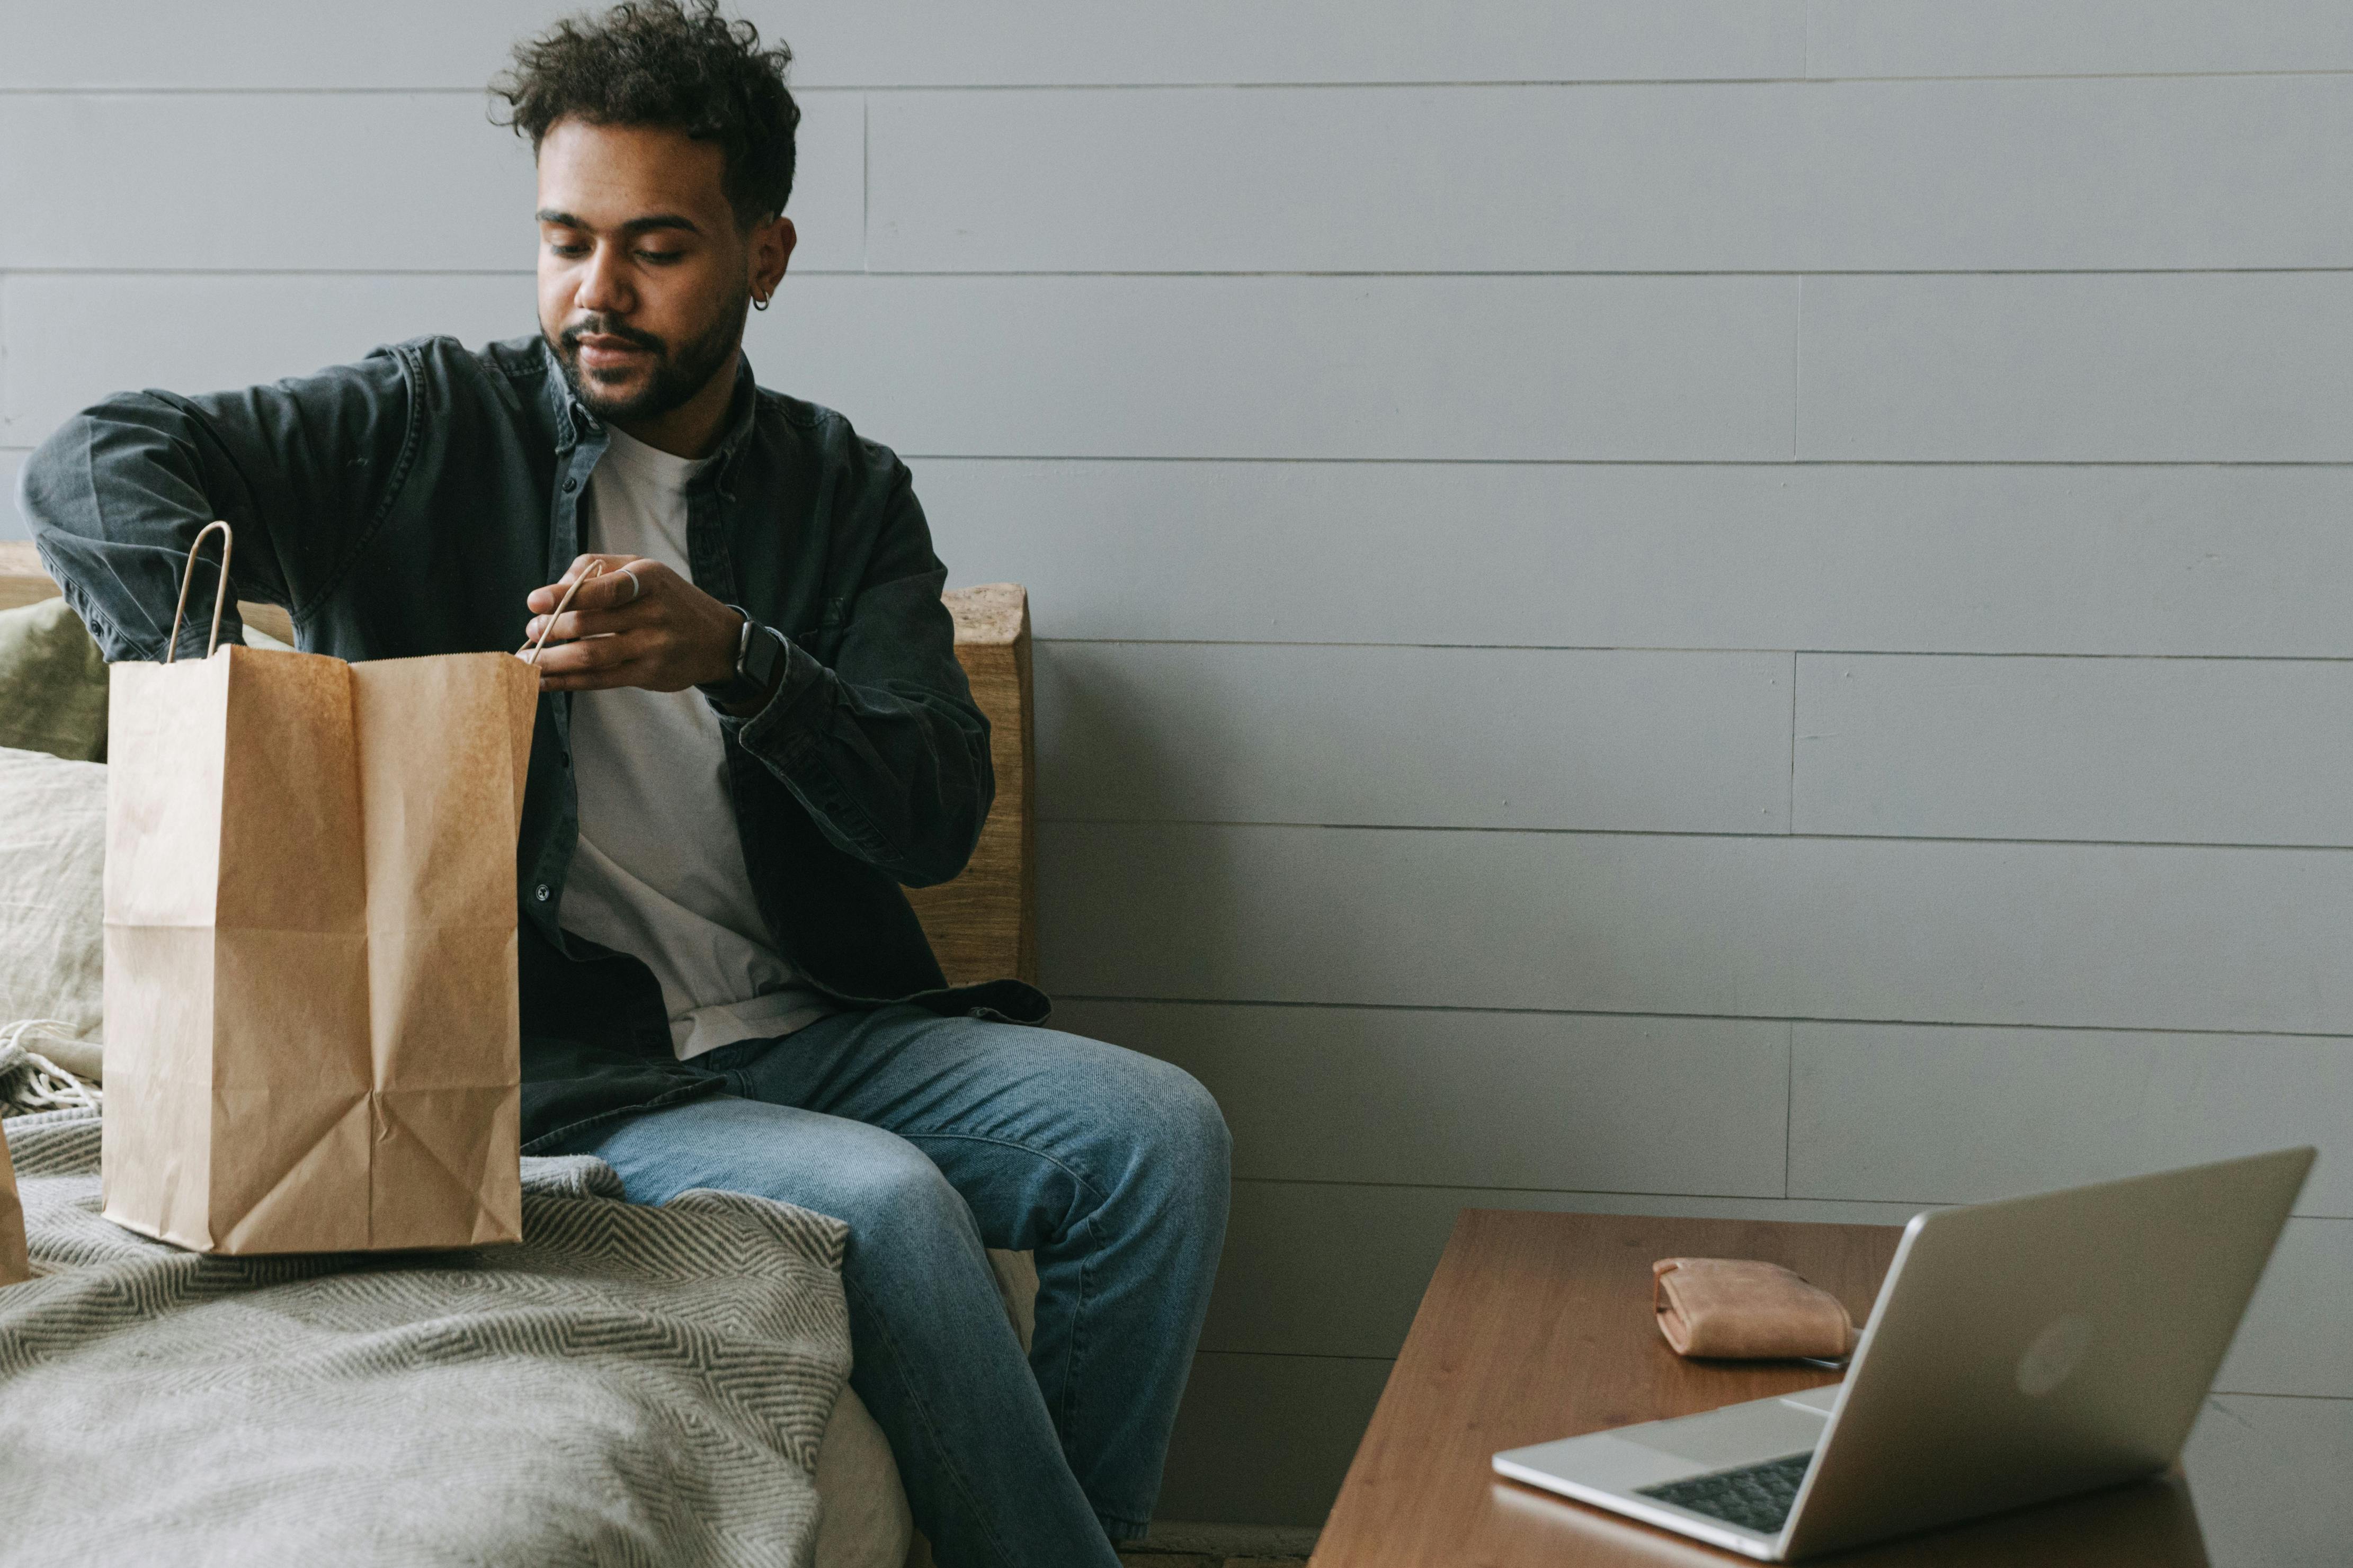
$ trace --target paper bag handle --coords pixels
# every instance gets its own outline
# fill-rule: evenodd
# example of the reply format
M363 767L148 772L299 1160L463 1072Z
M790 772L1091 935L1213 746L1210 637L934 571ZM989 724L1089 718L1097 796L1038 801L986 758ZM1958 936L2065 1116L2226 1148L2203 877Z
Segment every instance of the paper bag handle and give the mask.
M207 650L207 659L216 650L222 616L230 584L229 565L234 534L227 521L216 520L201 530L191 546L184 571L183 583L164 661L167 666L174 661L177 643L196 558L206 538L216 530L220 531L223 541L220 572Z
M606 569L604 562L595 561L566 590L537 637L528 645L525 662L535 666L539 657L557 618L564 613L581 586L591 579L603 574Z

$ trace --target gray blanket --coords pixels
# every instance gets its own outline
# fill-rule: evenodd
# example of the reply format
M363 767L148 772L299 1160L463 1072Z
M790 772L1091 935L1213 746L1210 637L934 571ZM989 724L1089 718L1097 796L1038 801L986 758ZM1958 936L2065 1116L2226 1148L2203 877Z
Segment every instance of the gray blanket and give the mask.
M525 1160L522 1245L469 1252L234 1259L200 1257L130 1234L99 1216L99 1119L81 1110L8 1120L5 1127L25 1202L36 1279L0 1289L0 1561L12 1564L803 1564L809 1562L818 1508L812 1479L822 1432L850 1362L839 1269L846 1227L808 1211L734 1194L692 1192L659 1209L625 1205L612 1172L595 1160Z

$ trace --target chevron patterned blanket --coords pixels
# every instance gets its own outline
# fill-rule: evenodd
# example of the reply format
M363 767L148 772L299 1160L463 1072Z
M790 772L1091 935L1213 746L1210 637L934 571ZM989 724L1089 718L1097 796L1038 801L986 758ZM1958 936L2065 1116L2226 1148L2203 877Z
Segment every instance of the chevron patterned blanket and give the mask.
M288 1565L807 1564L817 1529L817 1449L851 1359L839 1269L846 1227L814 1213L738 1194L692 1192L659 1209L628 1205L610 1170L593 1159L525 1160L522 1244L464 1253L233 1258L199 1257L129 1233L100 1217L98 1113L72 1110L11 1119L5 1126L24 1199L36 1278L0 1290L0 1563Z

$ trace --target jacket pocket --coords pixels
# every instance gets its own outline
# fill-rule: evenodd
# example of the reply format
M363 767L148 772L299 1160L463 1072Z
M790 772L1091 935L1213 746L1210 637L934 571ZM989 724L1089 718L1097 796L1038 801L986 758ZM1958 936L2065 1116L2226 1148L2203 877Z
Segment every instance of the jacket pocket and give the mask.
M830 597L823 601L820 617L818 622L792 634L791 640L829 668L835 663L848 619L848 600L842 597Z

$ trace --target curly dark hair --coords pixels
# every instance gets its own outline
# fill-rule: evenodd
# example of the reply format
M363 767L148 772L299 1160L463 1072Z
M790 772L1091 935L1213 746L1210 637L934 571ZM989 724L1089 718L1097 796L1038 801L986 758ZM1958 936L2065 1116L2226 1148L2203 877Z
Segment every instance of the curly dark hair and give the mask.
M790 195L796 163L795 135L801 113L784 79L793 54L781 40L764 50L754 23L720 16L717 0L628 0L599 16L567 16L543 36L515 45L513 68L492 80L491 91L506 101L508 115L493 119L529 137L535 153L551 127L567 116L596 124L665 126L721 145L724 157L723 189L741 226L781 214Z

